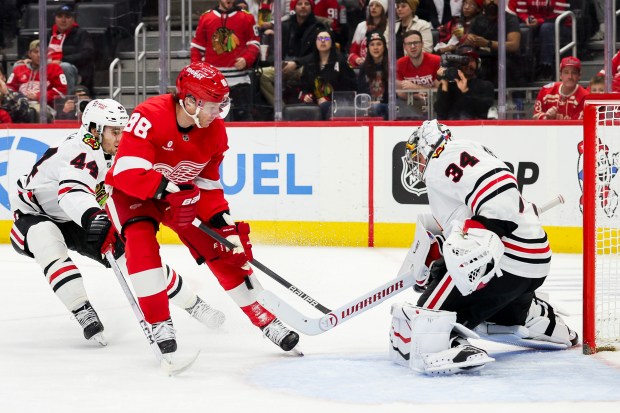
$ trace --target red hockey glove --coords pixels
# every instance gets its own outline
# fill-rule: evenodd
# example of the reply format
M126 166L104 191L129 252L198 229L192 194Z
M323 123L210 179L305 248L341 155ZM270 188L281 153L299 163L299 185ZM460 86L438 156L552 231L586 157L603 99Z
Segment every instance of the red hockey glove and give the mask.
M85 228L86 230L86 243L95 251L100 251L103 255L108 249L112 248L112 252L114 252L114 246L116 242L116 232L105 211L101 210L91 215Z
M170 205L170 218L175 225L179 227L185 227L191 224L194 219L196 218L198 210L198 202L200 198L200 191L198 187L192 183L186 183L184 184L179 184L180 191L166 195L165 199Z
M215 248L219 249L220 256L230 260L229 262L233 265L244 266L248 262L253 260L252 249L252 245L249 238L250 228L249 224L245 222L236 222L235 225L226 226L215 230L221 235L236 246L232 251L220 243L215 243Z

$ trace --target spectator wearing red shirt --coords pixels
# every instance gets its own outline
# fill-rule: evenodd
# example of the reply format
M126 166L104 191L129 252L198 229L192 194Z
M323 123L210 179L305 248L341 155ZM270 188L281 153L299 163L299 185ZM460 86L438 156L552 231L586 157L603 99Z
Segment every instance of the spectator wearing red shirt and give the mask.
M31 101L35 102L39 100L40 96L39 66L40 62L40 53L39 40L34 40L29 44L28 59L24 64L15 66L7 82L7 86L10 90L21 93ZM68 93L67 86L67 81L63 71L60 65L55 63L48 63L47 68L47 104L53 107L54 99L58 97L63 97Z
M552 120L550 119L565 120L578 120L583 118L583 101L588 92L582 87L578 83L581 77L581 63L579 59L575 57L570 56L562 59L560 66L560 81L548 84L542 87L537 97L534 108L533 119Z
M397 94L399 98L407 100L407 104L413 107L415 113L414 118L425 118L425 113L427 109L427 89L438 87L437 72L440 67L440 56L423 51L423 45L422 34L416 30L409 30L404 35L403 47L405 51L405 56L397 60L396 65L396 82Z

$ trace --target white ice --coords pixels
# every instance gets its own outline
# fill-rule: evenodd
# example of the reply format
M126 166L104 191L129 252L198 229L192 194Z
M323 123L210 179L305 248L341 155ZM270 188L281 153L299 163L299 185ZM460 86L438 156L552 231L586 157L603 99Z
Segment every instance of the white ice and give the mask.
M201 355L191 369L178 377L166 377L160 369L112 272L85 258L74 257L84 276L90 299L103 321L109 345L104 348L84 340L80 328L52 292L34 261L15 253L9 245L0 245L0 412L234 412L314 412L442 412L522 412L530 409L543 412L617 412L620 407L620 355L612 353L583 356L580 347L568 351L540 352L476 340L497 360L476 374L426 378L387 360L390 302L415 301L417 296L411 289L320 336L302 336L301 345L305 358L286 355L260 334L222 290L205 266L197 267L183 246L162 246L162 255L203 298L227 314L226 324L214 333L191 319L185 311L172 307L181 359L201 350ZM286 247L255 245L255 258L328 307L338 307L393 278L405 254L405 249L374 248ZM581 255L554 255L552 271L542 289L551 294L551 301L572 313L566 322L581 332ZM257 270L263 285L314 318L322 314Z

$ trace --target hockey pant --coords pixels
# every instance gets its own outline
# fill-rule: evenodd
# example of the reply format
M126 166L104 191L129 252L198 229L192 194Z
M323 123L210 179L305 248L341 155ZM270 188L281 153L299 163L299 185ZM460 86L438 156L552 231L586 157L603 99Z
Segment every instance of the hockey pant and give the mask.
M128 272L146 319L150 323L167 319L169 315L168 306L161 294L163 290L162 276L163 272L156 235L160 223L170 227L187 247L198 264L206 263L221 285L255 326L262 327L270 323L276 317L258 303L257 296L262 287L250 268L245 269L231 264L227 259L228 255L213 247L216 241L192 225L181 228L177 227L169 220L165 210L168 204L154 199L142 200L129 196L118 190L113 190L105 206L116 228L122 228L121 233L125 241Z
M435 277L418 300L417 305L428 309L452 311L457 313L457 322L462 324L471 329L484 321L490 322L502 325L524 325L533 299L535 290L543 284L545 277L539 278L528 278L520 277L504 271L502 277L493 277L485 287L465 296L459 292L450 276L445 273Z
M17 213L10 235L11 243L16 252L34 259L40 265L51 288L67 308L72 311L82 306L88 299L84 286L82 276L79 270L68 255L68 249L72 250L106 265L107 263L101 256L100 252L89 250L85 242L85 230L74 222L56 222L45 216L23 214ZM187 308L194 304L197 296L184 284L182 277L166 264L165 268L166 280L166 288L169 299L176 305L182 308ZM117 258L119 263L123 267L125 260L124 255ZM122 254L122 245L120 250Z

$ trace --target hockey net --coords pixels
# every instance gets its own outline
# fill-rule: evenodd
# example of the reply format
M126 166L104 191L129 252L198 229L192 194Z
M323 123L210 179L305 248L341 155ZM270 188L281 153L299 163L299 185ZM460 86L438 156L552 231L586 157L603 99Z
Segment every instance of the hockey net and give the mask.
M598 351L620 349L620 210L618 203L620 196L620 176L616 176L620 167L620 95L591 95L592 99L587 99L584 108L583 183L583 268L583 354L592 354Z

